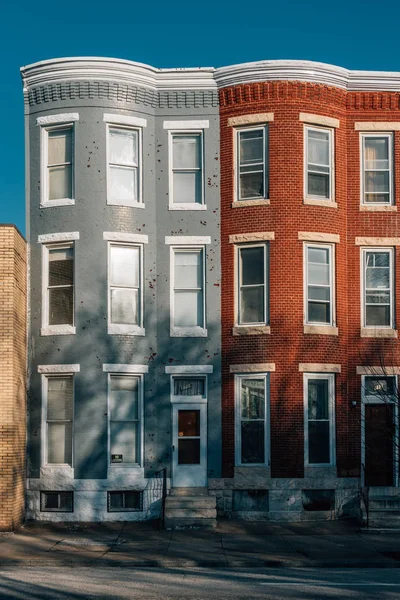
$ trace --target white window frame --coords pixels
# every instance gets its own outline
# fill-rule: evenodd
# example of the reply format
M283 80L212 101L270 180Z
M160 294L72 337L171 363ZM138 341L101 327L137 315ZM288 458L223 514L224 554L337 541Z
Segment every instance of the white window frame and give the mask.
M184 404L188 404L192 403L197 404L208 403L208 377L206 373L199 373L191 372L185 373L175 373L170 375L170 399L171 403ZM183 396L174 394L174 383L175 379L204 379L204 395Z
M235 166L234 187L234 202L241 202L267 200L269 197L269 128L268 124L256 124L250 127L239 127L233 129L234 135L234 161ZM246 198L240 198L240 134L255 130L263 130L263 179L264 193L262 197Z
M304 325L325 326L335 326L336 322L335 279L335 244L326 244L310 242L304 242L303 261L304 291ZM318 322L309 320L308 300L308 248L315 248L327 250L329 251L329 257L330 263L329 267L330 277L330 304L331 308L330 313L330 322Z
M63 242L46 244L42 244L42 327L40 332L42 336L55 335L68 335L76 333L76 307L75 303L76 293L76 247L74 241L67 241ZM74 265L73 266L73 325L67 324L49 325L49 251L55 249L72 249Z
M336 466L336 434L335 411L336 400L335 395L335 376L333 373L329 374L325 373L304 373L303 378L304 412L304 463L306 467L332 467ZM330 459L329 463L309 463L308 428L308 381L311 379L328 380L328 404L329 424L330 446Z
M170 248L170 309L170 337L207 337L206 304L206 248L202 245L171 245ZM193 252L201 253L202 259L202 279L203 301L203 326L187 327L179 327L174 325L175 307L174 299L175 283L175 252Z
M144 448L144 373L136 372L124 372L120 370L117 370L112 372L108 372L107 379L107 435L108 439L107 446L108 469L135 468L133 469L143 468ZM111 380L113 376L120 377L126 377L137 378L139 383L138 388L138 422L139 420L138 428L139 442L138 446L139 462L135 463L111 463L111 404L110 400L111 390Z
M255 467L264 467L269 466L270 462L270 400L269 396L270 380L269 373L255 373L245 373L235 374L234 378L235 394L235 466L246 467L250 468ZM265 397L264 416L264 462L260 463L242 463L241 448L242 450L241 437L241 381L244 379L264 379L264 393Z
M395 278L394 247L368 247L361 247L360 264L361 273L360 277L361 283L361 327L366 329L377 330L388 330L395 329L395 293L394 280ZM390 325L366 325L366 306L365 302L366 298L366 280L365 276L366 272L366 257L367 253L389 253L390 283Z
M331 128L306 125L304 127L304 198L306 199L330 202L334 202L335 198L335 164L334 141L334 129ZM328 132L329 136L329 197L310 194L308 188L308 131Z
M145 336L144 319L144 287L143 283L144 265L144 243L133 243L121 241L108 241L107 260L108 265L107 272L107 294L108 314L107 318L108 326L108 334L113 335L124 335ZM139 250L139 292L138 296L139 300L139 325L127 324L119 324L111 323L111 248L116 246L138 248Z
M360 188L361 196L360 201L362 206L372 206L376 207L385 206L391 206L395 204L394 191L394 151L393 134L390 132L380 132L360 132ZM365 187L365 138L383 137L388 139L389 174L389 201L384 203L380 202L365 202L365 195L366 194Z
M169 183L169 210L206 210L207 208L205 201L205 175L204 168L205 164L204 147L204 130L200 129L174 129L168 131ZM174 136L181 136L200 135L200 153L201 165L199 170L201 171L201 203L174 203L173 180L173 140Z
M41 165L40 206L42 208L47 208L71 205L75 205L75 126L74 121L62 122L48 126L42 125L40 133L41 157ZM61 130L65 130L70 128L72 141L71 142L72 149L71 176L72 198L67 198L51 200L49 198L48 169L48 136L49 132Z
M235 326L240 327L264 326L269 324L269 243L270 242L266 241L265 242L240 244L235 245L235 277L236 281L235 304ZM241 266L241 262L240 258L242 249L248 249L252 248L264 248L264 320L260 322L240 322L241 302L241 281L242 277Z
M74 455L75 423L75 371L69 371L63 372L60 370L49 373L41 374L42 411L42 420L41 427L42 433L41 456L41 463L43 467L59 468L72 470L74 467ZM67 377L72 377L73 387L72 414L72 461L71 459L72 465L65 463L48 463L48 422L47 418L48 398L48 382L49 378L56 378L58 377L64 378Z
M143 145L143 127L130 125L129 123L120 122L116 121L117 122L107 121L106 126L106 145L107 193L107 205L120 206L127 206L137 208L144 208L143 189L143 153L142 149ZM119 129L132 131L136 131L138 135L138 164L137 168L138 194L138 201L119 201L111 199L110 188L110 137L110 129Z

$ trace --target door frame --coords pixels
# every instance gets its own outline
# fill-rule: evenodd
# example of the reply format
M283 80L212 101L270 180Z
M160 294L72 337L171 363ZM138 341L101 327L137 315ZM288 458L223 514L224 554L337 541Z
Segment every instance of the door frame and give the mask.
M171 487L207 487L207 450L208 446L207 431L207 401L197 401L182 402L173 401L171 414L172 424L172 444L171 477ZM193 467L198 467L204 470L204 480L202 485L191 484L182 486L183 485L176 486L175 481L178 477L177 473L178 463L177 461L178 457L178 410L200 410L200 465L193 465ZM186 466L190 468L191 464Z
M394 378L395 382L395 390L398 394L398 376L389 374L377 374L373 372L373 368L371 368L371 374L361 375L361 463L361 474L360 478L361 484L361 488L365 486L365 413L365 404L377 405L390 403L394 403L394 422L393 445L393 487L399 487L399 442L400 438L399 423L399 398L389 399L391 398L383 399L375 398L371 396L366 396L365 391L365 377L388 378Z

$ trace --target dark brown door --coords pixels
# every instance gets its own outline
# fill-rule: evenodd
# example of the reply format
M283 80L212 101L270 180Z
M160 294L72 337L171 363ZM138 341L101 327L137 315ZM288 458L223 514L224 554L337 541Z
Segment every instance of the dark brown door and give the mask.
M393 485L393 464L394 420L393 416L394 405L389 404L365 404L365 485L370 486L389 486Z

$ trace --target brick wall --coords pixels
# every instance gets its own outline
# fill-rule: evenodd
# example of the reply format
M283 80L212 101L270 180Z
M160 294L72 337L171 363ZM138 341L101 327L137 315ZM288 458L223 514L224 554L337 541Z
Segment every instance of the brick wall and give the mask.
M15 227L10 225L0 225L0 395L1 399L0 406L0 530L9 530L19 526L23 519L25 504L25 457L26 435L26 244L24 239Z
M271 374L270 398L271 468L273 477L300 477L304 475L304 456L303 377L298 368L299 363L327 363L341 364L341 374L336 375L336 451L339 476L358 476L360 467L360 377L356 375L356 365L376 365L379 356L388 365L399 364L399 345L397 340L360 339L360 248L355 246L354 236L399 236L398 212L360 212L360 165L359 132L354 130L354 121L400 121L400 94L349 92L325 85L286 81L279 81L234 86L220 90L221 116L221 252L222 259L223 451L224 476L233 476L234 456L234 380L229 371L229 364L256 363L276 363L276 372ZM229 234L274 231L276 240L270 242L270 334L233 337L234 313L234 247L229 242ZM303 334L303 242L298 240L298 231L321 232L340 235L340 243L336 244L336 323L339 329L339 336ZM234 129L227 124L228 118L243 115L274 112L274 120L269 123L269 206L231 207L234 197ZM304 123L299 120L300 111L340 119L340 127L334 129L335 147L335 199L338 208L304 205L303 178L304 164L303 147ZM400 132L395 132L396 178L396 190L400 190ZM397 315L400 301L400 277L397 277ZM358 401L356 408L351 405L352 398Z

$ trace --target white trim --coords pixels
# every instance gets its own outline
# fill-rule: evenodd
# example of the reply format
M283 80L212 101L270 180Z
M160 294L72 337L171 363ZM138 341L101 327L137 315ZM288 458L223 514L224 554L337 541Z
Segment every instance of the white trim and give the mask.
M41 434L41 469L47 467L58 470L58 469L65 470L73 477L74 462L75 454L74 450L75 420L75 378L74 373L79 372L79 366L80 365L52 365L55 367L65 366L74 367L78 367L78 370L69 370L68 372L60 371L40 371L38 366L38 372L41 373ZM72 418L71 455L71 466L67 463L48 463L48 429L47 425L48 421L47 417L48 399L48 378L55 373L72 376L73 393L72 404Z
M334 130L333 128L304 124L304 173L303 177L304 183L304 199L316 199L328 202L335 202L335 141ZM328 132L329 172L329 195L328 197L310 194L308 187L308 147L309 137L307 133L311 131Z
M103 240L115 242L123 242L144 244L148 244L148 235L132 233L118 232L103 232Z
M211 244L211 236L165 236L165 245L202 245Z
M370 131L374 132L385 131L400 131L400 121L391 122L383 121L374 121L372 122L354 122L354 129L357 131Z
M266 242L247 244L239 244L235 247L234 262L234 283L235 287L234 304L235 327L239 327L243 326L247 327L268 326L269 324L269 317L270 307L269 303L270 289L270 277L269 258L270 254L269 243L267 240ZM264 288L263 301L263 314L264 320L260 322L241 322L240 316L241 312L241 263L240 259L242 250L250 249L253 248L263 248L264 270L264 279L263 284ZM243 235L247 238L247 233ZM258 236L259 234L254 234Z
M168 130L168 194L169 202L168 206L169 210L204 210L205 204L205 175L204 134L203 130L182 128L182 130ZM174 171L173 158L173 141L174 135L194 135L199 137L200 141L200 158L201 164L197 171L200 171L201 179L201 187L200 202L188 203L178 203L174 202L173 176Z
M299 121L301 121L313 125L319 125L324 127L339 128L340 126L340 120L332 117L314 114L299 112Z
M69 374L76 373L80 372L80 364L53 364L49 365L38 365L37 372L41 374Z
M107 205L114 206L127 206L135 208L144 208L143 171L143 127L136 127L120 124L115 124L107 122L106 125L106 190L107 196L106 201ZM128 129L128 130L137 132L137 165L136 169L137 175L137 200L129 200L111 199L110 188L110 178L109 174L110 168L109 154L110 146L110 128L119 129ZM132 166L128 167L133 169L136 167Z
M163 121L163 129L168 130L174 130L205 129L209 129L209 120L180 120L176 121Z
M38 243L44 244L48 244L58 242L68 242L78 240L80 239L80 232L61 232L59 233L55 233L43 234L38 236Z
M249 233L237 234L229 235L229 243L231 244L244 243L249 242L268 241L275 240L275 232L258 232L256 233Z
M145 336L144 319L144 248L143 243L136 243L134 244L122 241L109 241L107 251L107 333L110 335L132 335ZM138 249L139 253L139 266L138 264L139 274L138 303L138 324L111 323L111 279L110 275L111 271L111 249L119 246ZM135 289L137 288L131 287L127 289ZM112 286L117 288L122 286ZM148 236L139 236L143 238Z
M135 373L123 371L113 372L108 372L107 381L107 452L108 474L110 470L123 468L142 469L144 465L144 375L145 371L136 371ZM138 418L135 420L129 419L125 419L124 422L138 422L138 428L139 442L137 446L138 458L138 462L132 463L127 462L117 463L111 463L111 425L110 388L111 379L113 375L117 375L120 373L124 373L130 376L134 375L139 380L138 391ZM133 366L144 366L142 365L130 365ZM105 365L103 365L103 371Z
M147 127L147 119L128 115L124 114L115 114L105 113L103 116L103 121L110 124L125 125L131 127Z
M395 288L394 249L393 247L360 247L360 280L361 284L360 288L361 296L361 328L364 334L363 337L366 337L366 331L369 330L379 337L378 331L395 331ZM389 253L389 271L390 285L389 289L390 309L390 325L366 325L366 308L365 304L366 294L365 278L366 266L365 262L366 258L366 253Z
M243 201L247 203L253 200L257 202L269 199L269 129L268 124L260 125L261 124L256 124L245 127L240 127L232 129L234 138L233 142L234 148L234 166L233 170L234 178L234 194L233 201L239 203ZM258 196L253 198L240 198L240 134L250 131L256 131L258 130L263 132L263 183L264 193L263 197Z
M204 401L190 402L183 401L181 396L181 402L173 402L171 406L172 420L172 454L171 458L172 480L173 487L203 487L207 486L207 449L208 445L207 432L207 405ZM200 436L188 436L196 439L200 438L200 462L197 464L184 464L178 465L178 456L180 436L178 430L178 414L179 410L199 410L200 414Z
M335 406L335 374L309 373L303 373L304 405L304 463L306 467L327 467L336 465L336 441ZM330 460L326 463L309 463L308 448L308 381L311 379L328 380L328 404L330 443Z
M238 374L241 373L260 373L260 374L268 372L275 372L275 363L251 363L247 364L230 364L230 373Z
M145 374L149 372L149 366L142 364L103 364L103 372L112 373L140 374Z
M322 244L311 242L303 242L303 270L304 290L303 294L304 302L303 308L304 312L304 326L316 326L320 327L327 326L336 327L336 306L335 290L336 286L335 277L335 244ZM329 273L330 277L329 288L330 318L329 322L310 321L309 316L308 278L308 249L310 248L328 250L329 264Z
M392 133L380 133L376 132L370 133L365 133L361 132L359 137L360 145L360 192L361 196L360 201L360 205L364 207L386 207L395 205L394 186L394 142ZM387 170L389 173L389 187L388 202L383 203L379 202L365 202L365 196L366 192L364 183L365 175L365 140L368 138L373 138L376 137L382 137L388 139L388 159L389 167ZM375 170L374 172L379 172L379 170Z
M229 127L237 127L246 125L257 124L263 124L274 121L274 115L273 111L268 113L263 113L243 115L228 118L227 125Z
M269 374L265 372L261 372L249 375L245 374L235 374L234 380L235 392L235 466L248 467L260 467L269 466L270 456L270 412L269 407L270 403L269 392L270 385L269 380ZM241 437L241 424L242 420L241 407L241 379L264 379L264 394L265 398L264 409L264 461L261 463L242 463L241 448L242 448Z
M38 117L36 121L37 126L46 126L56 124L64 124L72 122L79 121L79 113L61 113L59 114L49 115Z
M42 336L63 335L67 335L76 334L76 327L69 325L50 325L52 326L47 325L40 329L40 335ZM45 304L43 302L43 307ZM46 303L47 306L47 300Z
M213 373L213 365L177 365L175 366L165 366L165 374L209 374Z
M204 245L176 245L170 246L170 337L208 337L207 327L206 290L206 249ZM202 326L186 327L174 326L175 314L175 254L180 251L195 252L201 254L202 266L202 285L203 303ZM208 238L193 238L185 237L179 238L183 240L190 239L212 239ZM172 240L177 239L172 237Z

